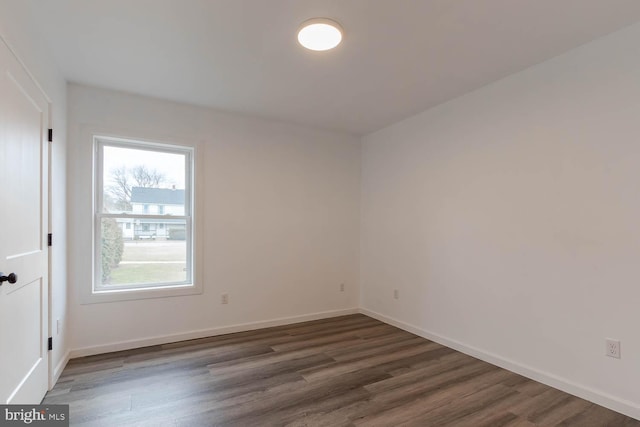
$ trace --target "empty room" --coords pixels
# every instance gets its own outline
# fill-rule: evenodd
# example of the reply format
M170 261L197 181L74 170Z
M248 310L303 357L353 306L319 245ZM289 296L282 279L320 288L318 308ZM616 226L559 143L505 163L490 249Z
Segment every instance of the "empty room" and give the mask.
M0 0L0 412L0 425L15 426L577 426L640 426L640 8L638 0Z

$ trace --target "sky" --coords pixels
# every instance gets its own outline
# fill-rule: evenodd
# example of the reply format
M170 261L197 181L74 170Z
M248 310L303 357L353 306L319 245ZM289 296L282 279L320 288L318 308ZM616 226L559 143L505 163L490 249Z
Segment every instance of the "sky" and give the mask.
M166 178L166 182L161 186L165 188L171 188L173 184L178 189L185 189L185 156L181 154L167 153L139 149L105 146L103 159L104 169L104 182L106 187L111 184L111 171L124 166L129 169L141 165L146 165L149 170L156 170L162 173Z

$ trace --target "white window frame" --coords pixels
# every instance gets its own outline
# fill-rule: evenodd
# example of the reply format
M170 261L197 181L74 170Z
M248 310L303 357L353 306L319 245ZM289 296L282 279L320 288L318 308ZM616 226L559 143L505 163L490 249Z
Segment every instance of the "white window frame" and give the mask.
M194 217L195 197L195 151L194 147L171 143L119 137L104 135L93 135L94 156L93 205L93 251L92 262L93 278L89 295L85 294L84 303L91 303L188 295L202 293L202 281L197 280L195 256L196 241L196 222ZM187 251L187 279L183 282L101 286L102 279L101 266L101 223L103 218L156 219L166 219L167 215L131 214L112 214L102 212L104 188L103 158L105 146L109 146L179 154L185 155L185 210L184 215L172 215L171 218L185 221Z

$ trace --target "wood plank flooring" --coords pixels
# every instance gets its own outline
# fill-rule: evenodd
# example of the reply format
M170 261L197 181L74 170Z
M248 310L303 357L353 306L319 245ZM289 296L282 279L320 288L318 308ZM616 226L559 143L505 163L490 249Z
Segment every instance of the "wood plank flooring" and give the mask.
M471 427L528 426L640 426L640 422L416 336L363 315L353 315L335 318L77 359L70 361L56 386L45 398L44 404L70 403L71 424L81 426L441 426Z

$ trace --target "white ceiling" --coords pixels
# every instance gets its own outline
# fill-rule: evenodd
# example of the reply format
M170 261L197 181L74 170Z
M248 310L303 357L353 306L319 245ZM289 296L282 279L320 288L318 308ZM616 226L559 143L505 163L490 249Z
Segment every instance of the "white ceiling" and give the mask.
M34 20L47 42L61 72L70 81L292 122L360 134L371 132L640 20L640 0L188 0L31 0ZM314 17L330 17L341 23L345 30L344 44L329 52L310 52L297 45L296 30L302 21Z

